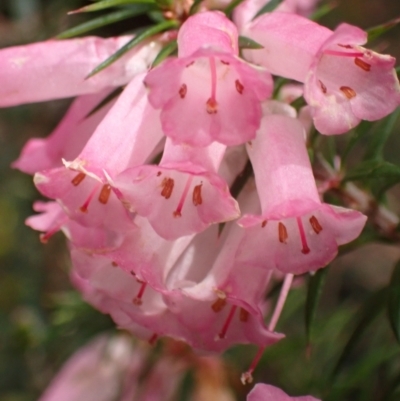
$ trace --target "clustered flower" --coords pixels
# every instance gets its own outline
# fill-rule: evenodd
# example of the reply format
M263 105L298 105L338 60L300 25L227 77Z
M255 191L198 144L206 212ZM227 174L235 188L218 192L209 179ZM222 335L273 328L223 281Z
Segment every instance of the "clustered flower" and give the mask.
M29 218L26 224L42 232L41 239L44 243L57 231L62 230L68 239L72 260L71 279L86 301L104 313L110 314L118 326L153 343L158 337L168 336L185 341L196 349L221 352L236 343L253 343L262 349L284 338L264 323L265 292L272 275L280 272L290 277L323 268L336 257L338 246L356 239L363 228L367 218L359 212L324 203L317 190L306 146L309 125L300 116L303 111L321 134L334 135L347 132L362 120L378 120L392 112L400 103L400 88L394 69L395 58L362 48L367 38L365 31L343 23L333 32L290 9L290 1L282 2L289 8L263 14L253 19L260 2L247 0L235 9L232 23L222 12L205 10L187 18L177 33L178 54L150 69L152 62L170 36L163 34L135 48L97 75L85 79L92 69L128 41L130 37L103 39L91 37L60 41L56 40L0 50L0 107L78 95L52 134L46 139L30 139L13 167L33 175L36 188L52 201L35 203L34 208L39 214ZM299 114L288 102L273 99L274 82L271 74L297 81L307 103ZM278 389L259 385L250 393L248 401L290 400ZM239 34L259 43L261 48L239 49ZM101 107L96 107L120 86L124 87L122 93ZM237 185L250 162L253 173L243 185ZM312 396L291 399L310 401ZM237 194L229 191L240 186Z

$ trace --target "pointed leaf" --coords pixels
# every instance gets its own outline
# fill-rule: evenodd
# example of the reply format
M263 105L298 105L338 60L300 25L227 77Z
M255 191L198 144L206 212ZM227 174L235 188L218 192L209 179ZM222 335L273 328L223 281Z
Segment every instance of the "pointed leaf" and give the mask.
M349 141L348 139L347 145L343 153L342 158L342 164L344 163L354 146L363 138L371 133L372 123L368 121L363 120L358 126L351 131L350 135L348 134Z
M379 37L400 23L400 17L394 19L380 25L370 28L367 30L368 36L368 41L371 41Z
M239 40L238 41L240 50L241 49L262 49L263 47L262 45L251 39L247 37L243 36L239 36Z
M368 147L364 156L364 160L375 159L383 159L383 150L386 143L390 135L393 131L396 123L400 115L400 108L397 108L394 112L379 122L375 133L368 142Z
M74 14L84 12L92 12L101 10L112 7L123 5L127 5L141 3L155 3L154 0L104 0L97 2L94 4L79 8L79 9L71 11L67 14Z
M191 15L195 14L198 10L199 5L201 4L203 0L195 0L190 8L189 13L189 15Z
M394 183L400 180L400 167L388 162L379 160L368 160L361 163L356 167L348 172L344 178L344 181L351 181L355 180L364 181L372 179L379 179L394 180Z
M244 1L245 0L232 0L230 4L224 9L224 12L228 17L236 7Z
M119 11L114 12L107 15L96 18L76 26L61 33L56 37L59 39L63 39L75 37L101 27L109 25L147 12L152 8L152 4L136 4L135 6L130 8Z
M306 302L305 309L305 323L307 343L310 344L311 342L312 326L314 322L319 301L326 278L328 268L324 268L317 271L314 275L310 276L308 282Z
M178 47L177 45L177 41L173 40L164 46L160 51L154 60L152 64L152 68L156 67L158 65L163 61L169 56L176 52Z
M272 11L283 1L281 0L271 0L259 10L253 18L253 20L259 16L265 13L267 13Z
M398 342L400 343L400 260L394 268L389 286L388 299L388 314L390 323L395 336Z
M332 1L332 2L325 4L318 8L310 17L311 20L316 21L320 20L322 17L326 15L331 11L336 8L338 4L336 1Z
M353 320L358 321L353 331L340 356L338 361L332 373L333 377L337 375L342 369L349 358L351 353L368 327L375 319L384 308L387 301L387 294L386 288L377 291L371 295L369 299L363 304L356 314Z
M177 27L177 22L173 21L165 21L152 27L147 29L133 38L133 39L128 42L115 53L95 68L86 78L87 79L93 76L101 71L106 68L130 50L143 41L148 38L156 34L169 29Z

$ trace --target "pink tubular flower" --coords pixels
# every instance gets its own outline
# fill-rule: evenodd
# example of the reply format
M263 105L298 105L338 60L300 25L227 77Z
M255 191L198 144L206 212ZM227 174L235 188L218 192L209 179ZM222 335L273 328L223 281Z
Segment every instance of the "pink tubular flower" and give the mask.
M128 36L106 39L90 37L68 40L51 40L24 46L6 48L0 51L0 67L2 82L0 89L0 107L11 106L24 103L35 102L68 97L101 91L106 88L124 85L138 73L145 72L161 47L155 42L135 48L105 70L89 79L85 79L90 72L132 38Z
M142 164L147 160L162 137L161 129L155 112L148 103L145 90L142 84L143 74L136 76L120 96L117 101L98 127L78 157L73 162L65 162L65 166L35 174L35 183L40 191L45 195L60 202L67 212L69 216L84 225L99 226L105 225L112 230L121 230L132 225L131 218L126 210L112 190L109 180L127 168Z
M53 132L46 138L33 138L28 141L24 147L19 157L11 166L29 174L33 174L39 171L45 170L62 166L62 159L71 160L78 156L97 126L110 109L114 102L110 102L99 110L89 116L89 115L102 100L109 94L110 90L106 90L99 93L84 95L77 98L72 104L64 117Z
M311 396L292 397L288 395L280 389L271 385L263 384L257 384L247 396L247 401L321 401Z
M375 121L391 113L400 103L400 86L394 69L395 59L391 56L379 54L361 47L367 40L367 33L356 27L345 24L340 25L334 32L307 19L294 14L274 12L260 16L247 26L245 34L263 45L265 50L246 50L245 55L249 60L267 68L271 73L304 82L304 95L311 108L315 126L323 134L338 134L346 132L355 126L362 120Z
M286 273L299 274L321 268L327 264L336 256L339 245L352 241L359 235L367 218L359 212L325 204L320 201L304 142L304 129L299 121L282 115L272 115L264 118L256 139L247 148L255 173L256 183L260 199L262 212L260 216L254 215L245 215L238 223L249 232L241 243L241 252L249 252L249 263L259 266L264 265L268 268L276 268Z
M121 194L122 199L125 205L129 204L132 210L142 216L147 217L157 233L166 239L172 240L182 236L202 231L211 224L227 221L239 217L240 213L236 201L230 196L229 189L223 179L219 177L216 173L225 152L225 146L216 143L204 148L197 149L189 146L174 145L167 139L162 158L158 166L150 165L126 170L115 179L114 185Z
M211 28L206 24L201 24L198 20L209 14L220 21L222 27L226 27L228 19L218 12L197 14L188 19L182 27L178 39L179 54L178 58L168 60L150 72L144 80L149 90L149 101L156 109L161 109L161 122L164 133L176 143L182 143L194 146L208 146L213 140L228 145L237 145L253 138L259 126L261 115L260 101L266 99L272 92L272 80L268 73L254 68L237 58L237 31L232 29L227 35L224 30L219 36L218 30ZM191 45L181 32L191 32L192 28L198 38Z

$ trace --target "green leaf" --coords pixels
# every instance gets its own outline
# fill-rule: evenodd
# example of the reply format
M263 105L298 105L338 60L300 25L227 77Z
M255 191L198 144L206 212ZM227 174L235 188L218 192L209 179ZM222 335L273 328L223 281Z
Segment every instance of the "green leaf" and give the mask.
M272 11L283 1L281 0L271 0L259 10L253 18L253 20L259 16L265 13L267 13Z
M247 37L243 36L239 36L239 40L238 41L240 50L241 49L262 49L263 47L262 45L251 39Z
M370 28L367 30L368 36L368 41L372 41L372 40L376 39L400 23L400 17L394 19L380 25Z
M387 303L388 310L388 314L390 323L395 336L398 342L400 343L400 260L394 268L389 286L388 299L388 305Z
M133 38L133 39L128 42L115 53L95 68L86 78L87 79L93 76L109 66L126 53L140 43L146 39L156 34L171 28L177 27L177 22L173 21L165 21L152 27L147 29Z
M322 17L326 15L335 8L336 8L338 4L337 3L336 1L332 1L332 2L325 4L318 8L310 17L311 20L316 21L320 20Z
M79 8L79 9L69 12L68 14L74 14L84 12L92 12L101 10L112 7L123 5L127 5L141 3L155 3L154 0L104 0L97 2L94 4Z
M357 345L360 339L370 325L384 308L387 301L387 295L386 288L377 291L371 295L369 299L363 304L356 314L355 319L357 323L339 358L339 359L332 373L333 378L341 371L348 359L350 359L350 354Z
M203 0L195 0L190 8L189 13L189 15L192 15L196 13L200 4L201 4Z
M152 9L152 5L148 4L136 4L134 8L130 8L125 10L117 11L104 16L98 17L67 30L57 35L57 39L64 39L74 37L104 26L105 26L127 19L134 16L142 14Z
M324 268L317 271L314 275L310 276L308 282L306 302L305 309L305 323L307 343L310 344L311 342L312 326L314 322L319 301L325 281L328 270L328 268Z
M152 68L156 67L159 64L172 54L177 51L177 42L178 41L174 40L164 46L160 51L154 60L152 64Z
M383 153L384 147L390 135L393 131L396 123L400 115L400 108L397 108L394 112L379 122L375 134L371 138L368 143L368 147L364 156L364 160L377 159L383 160Z
M368 160L361 163L347 173L344 178L344 181L351 181L356 180L363 181L373 179L387 179L400 180L400 167L388 162L380 160Z
M344 163L348 156L351 151L354 147L361 139L370 134L371 130L371 127L372 123L368 121L363 120L356 128L354 128L349 136L349 140L348 141L345 149L342 156L342 164Z
M244 1L245 0L232 0L230 4L224 9L224 12L228 17L236 7Z
M303 107L307 104L303 96L300 96L290 103L290 105L296 109L298 112L299 110L299 109Z

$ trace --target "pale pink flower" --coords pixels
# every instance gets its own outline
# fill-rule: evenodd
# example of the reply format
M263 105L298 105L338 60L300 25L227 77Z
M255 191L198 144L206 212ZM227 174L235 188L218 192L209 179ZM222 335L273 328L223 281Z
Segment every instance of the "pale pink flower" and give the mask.
M243 53L251 61L266 67L270 73L304 82L304 95L311 108L315 126L322 134L340 134L348 131L359 123L362 119L370 121L378 120L391 113L400 103L400 86L394 69L395 59L388 55L381 55L360 46L367 42L367 33L356 27L345 24L340 25L334 32L307 19L297 15L279 12L261 15L246 27L245 34L263 45L265 50L247 50Z
M120 86L126 84L136 75L147 70L160 48L160 44L155 41L135 48L129 52L109 67L89 79L85 79L90 72L102 62L112 55L132 38L132 36L123 36L106 39L91 37L67 40L50 40L23 46L11 47L0 50L0 74L2 82L0 89L0 107L11 106L26 103L62 98L102 91L106 88Z
M247 214L239 220L239 224L248 231L240 247L247 252L249 258L247 263L268 268L276 268L286 273L299 274L321 268L330 262L337 254L338 246L351 241L359 235L367 218L359 212L321 203L311 168L304 141L304 129L299 121L283 115L271 115L264 118L256 139L248 147L248 153L254 169L256 182L262 210L260 215Z
M263 384L258 383L247 396L247 401L321 401L311 396L306 396L292 397L288 395L280 389L271 385Z
M164 133L176 143L182 143L198 147L208 146L213 140L228 145L237 145L253 138L260 122L261 114L260 102L270 96L272 89L272 81L270 75L264 71L258 70L237 58L237 32L227 34L221 29L222 33L208 25L198 23L197 19L202 18L204 14L211 14L221 20L221 28L225 27L227 19L220 12L196 14L186 21L179 32L193 30L196 34L196 40L193 45L185 39L191 35L178 34L178 48L183 45L183 51L179 51L179 57L166 60L163 64L148 73L145 79L146 85L149 89L149 101L156 108L161 110L161 122ZM234 48L229 46L230 41L236 44Z

